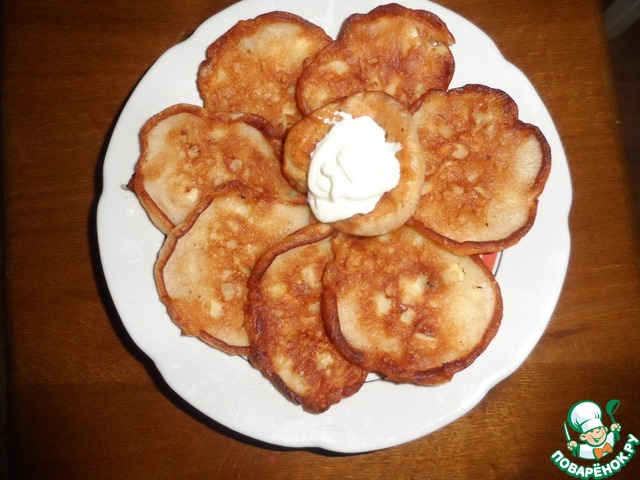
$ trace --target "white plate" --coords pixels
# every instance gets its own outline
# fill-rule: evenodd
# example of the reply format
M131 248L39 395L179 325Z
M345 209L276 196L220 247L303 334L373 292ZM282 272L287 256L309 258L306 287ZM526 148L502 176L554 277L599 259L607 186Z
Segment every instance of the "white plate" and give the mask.
M193 338L182 337L159 301L152 274L153 264L164 237L150 222L135 196L123 187L129 180L139 153L138 132L146 119L178 101L201 105L195 82L198 65L203 59L208 45L237 22L275 9L296 13L323 27L334 38L346 16L354 12L368 12L379 4L375 0L302 2L298 0L243 0L209 19L187 40L167 51L149 70L130 97L116 125L104 161L103 192L99 203L97 228L104 273L120 319L136 344L153 360L164 379L180 396L212 419L240 433L268 443L293 447L317 447L340 452L360 452L390 447L419 438L458 419L476 405L493 386L513 372L524 361L539 340L553 312L564 280L570 249L568 217L571 201L571 183L565 155L552 119L530 82L520 71L504 59L493 42L473 24L441 6L422 0L399 0L406 7L431 10L445 21L458 42L452 49L457 63L452 87L476 82L503 89L516 100L523 120L539 126L550 144L553 157L551 174L540 202L535 226L518 245L504 252L497 277L504 295L504 318L497 336L486 351L467 369L457 374L450 383L435 387L404 386L380 381L367 383L358 393L321 414L310 414L286 400L278 391L242 358L228 356Z

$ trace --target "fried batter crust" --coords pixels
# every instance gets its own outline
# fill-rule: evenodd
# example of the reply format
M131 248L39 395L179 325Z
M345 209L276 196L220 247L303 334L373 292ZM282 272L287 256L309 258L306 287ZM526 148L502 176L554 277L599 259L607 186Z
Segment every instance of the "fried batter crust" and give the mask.
M232 354L248 354L249 342L245 327L244 308L247 297L247 280L258 256L274 244L295 231L309 224L311 216L308 206L294 204L281 198L258 192L238 183L228 183L213 195L206 197L195 211L169 234L159 253L155 269L155 277L161 300L166 306L172 319L182 330L185 335L197 336L213 346Z
M412 227L404 226L386 235L367 238L339 234L334 237L332 245L335 258L327 264L323 280L323 316L329 335L345 357L365 369L382 373L388 380L429 385L449 381L455 373L470 365L487 346L496 334L502 317L502 300L498 284L478 256L463 257L447 252Z
M517 105L505 92L480 85L467 85L447 91L432 91L421 98L412 108L427 165L423 194L414 216L413 224L434 240L459 254L472 254L498 251L517 243L532 227L537 211L538 197L542 193L551 168L551 150L546 140L538 127L519 121Z
M161 231L167 233L186 218L205 196L214 192L220 185L233 180L240 181L255 189L292 198L296 195L283 176L277 152L280 144L271 128L260 116L245 114L211 113L200 107L186 104L179 104L170 107L148 120L141 131L141 154L129 187L136 193L152 220Z
M424 181L425 166L423 153L410 112L385 92L359 92L347 97L336 101L317 110L306 116L292 127L285 141L283 157L283 174L300 193L308 193L307 176L312 154L317 144L331 129L333 123L342 120L336 113L345 112L355 117L370 116L386 133L386 142L401 143L402 149L395 154L400 164L400 179L397 186L383 195L372 212L365 214L359 214L344 220L332 223L333 227L345 233L370 236L387 232L404 223L415 211Z
M320 49L332 42L331 38L318 26L294 14L276 11L261 15L253 19L239 22L207 48L206 57L199 69L197 83L205 108L215 111L246 112L260 115L273 125L280 136L301 116L296 97L296 83L304 67Z
M452 79L455 67L453 55L448 47L454 43L454 38L442 20L431 12L409 9L397 4L389 4L378 7L366 14L354 14L347 18L335 42L321 50L300 75L297 94L299 105L303 112L308 113L332 101L359 91L374 90L387 92L407 107L431 88L446 89Z
M319 413L358 391L363 384L368 373L344 359L326 335L320 312L320 303L322 288L322 276L327 261L332 258L330 235L335 231L326 224L314 224L291 235L262 255L256 263L249 281L249 300L247 304L247 329L250 341L250 359L252 364L262 371L288 398L311 412Z

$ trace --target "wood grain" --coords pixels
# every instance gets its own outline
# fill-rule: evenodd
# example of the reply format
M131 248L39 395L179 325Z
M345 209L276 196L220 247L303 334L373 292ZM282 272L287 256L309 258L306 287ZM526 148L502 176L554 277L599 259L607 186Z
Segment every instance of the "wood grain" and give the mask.
M618 133L615 100L598 0L473 0L448 0L440 3L471 20L492 37L508 60L522 69L535 85L556 123L568 157L575 195L571 216L572 252L564 290L545 334L523 366L496 387L468 415L427 437L388 450L356 455L278 448L244 438L206 418L172 392L124 331L104 284L96 247L95 206L100 192L103 155L116 117L141 76L166 49L186 38L202 21L234 2L217 0L76 2L19 0L4 3L2 118L6 237L10 465L13 478L81 479L120 478L370 478L442 479L455 478L566 478L548 458L559 448L566 452L562 424L572 403L587 397L603 405L612 397L622 401L617 417L625 433L640 435L640 386L639 352L640 289L637 248L633 241L630 204ZM640 458L636 458L614 479L640 473Z

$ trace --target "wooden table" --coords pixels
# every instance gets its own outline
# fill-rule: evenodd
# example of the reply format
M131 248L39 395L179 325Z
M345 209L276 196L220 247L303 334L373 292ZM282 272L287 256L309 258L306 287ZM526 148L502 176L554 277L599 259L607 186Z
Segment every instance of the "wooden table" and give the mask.
M513 375L493 388L480 404L464 417L426 437L383 451L348 456L267 446L239 436L207 419L170 390L123 328L102 277L96 241L96 204L101 191L101 167L112 128L135 83L165 50L184 39L206 19L234 2L227 0L60 2L36 0L5 2L4 61L2 127L3 136L7 287L8 398L9 402L8 433L10 466L14 478L78 479L123 478L568 478L549 458L557 449L567 453L562 424L571 405L588 397L603 406L612 397L621 401L616 417L625 434L640 436L640 282L627 185L616 120L616 108L599 0L444 0L440 3L474 22L494 39L507 59L522 69L536 87L554 119L566 150L573 183L574 202L570 218L572 251L564 290L546 331L531 355ZM640 458L633 458L614 478L640 475Z

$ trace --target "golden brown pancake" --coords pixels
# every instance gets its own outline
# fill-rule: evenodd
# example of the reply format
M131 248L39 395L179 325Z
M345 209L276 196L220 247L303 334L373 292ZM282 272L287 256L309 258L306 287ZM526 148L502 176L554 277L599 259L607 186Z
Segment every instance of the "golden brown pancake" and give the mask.
M205 196L214 192L220 185L233 180L240 181L258 190L291 197L295 195L282 175L277 153L279 143L266 122L258 116L245 114L212 113L193 105L179 104L168 108L148 120L141 131L141 154L130 185L158 228L167 233L186 218Z
M167 307L171 317L186 335L197 336L211 345L229 353L248 354L249 343L244 324L244 308L247 296L247 280L258 256L274 244L300 228L310 224L310 211L308 206L294 204L282 198L258 192L238 183L230 183L221 188L216 194L206 197L196 210L181 224L170 233L160 251L155 268L155 276L161 300Z
M442 20L431 12L409 9L397 4L389 4L378 7L366 14L354 14L347 18L335 42L321 50L303 71L298 82L298 102L303 112L308 113L332 101L359 91L384 91L395 97L399 102L408 107L431 88L447 89L454 72L454 59L449 48L455 40Z
M401 143L401 150L395 154L400 164L400 179L397 186L382 196L372 212L353 216L347 219L332 223L333 227L343 232L358 235L374 235L387 232L404 223L413 213L419 200L424 178L424 157L411 114L400 103L384 92L359 92L320 108L302 119L292 127L285 141L283 159L283 173L300 193L308 192L307 177L312 154L317 144L330 131L333 122L340 122L339 112L348 113L354 117L369 116L386 132L386 142Z
M449 381L455 373L471 364L495 336L502 317L502 301L499 287L493 276L477 256L465 257L458 256L436 245L418 231L408 226L403 226L388 234L375 237L356 237L340 234L333 238L334 259L327 264L323 281L323 313L329 335L345 357L365 369L381 373L389 380L429 385Z
M205 108L215 111L226 111L258 114L272 124L281 137L301 115L296 98L296 84L299 76L307 62L322 48L333 41L322 28L294 14L276 11L264 14L253 19L239 22L226 33L210 45L206 53L206 59L200 66L197 83Z
M530 230L536 215L538 198L544 188L551 166L550 146L538 128L518 120L518 107L507 94L499 90L479 85L468 85L457 89L428 92L414 107L414 118L427 160L424 191L414 216L415 224L434 240L459 254L471 254L498 251L516 243Z
M249 357L253 365L260 369L288 398L311 412L323 412L343 398L354 394L363 384L368 373L344 359L326 335L321 317L320 304L322 289L322 277L327 261L332 258L330 236L334 230L327 225L318 223L294 233L262 255L256 264L249 281L249 292L247 329L251 345Z

